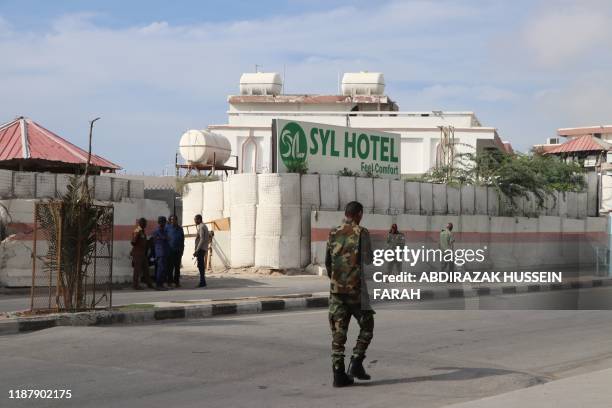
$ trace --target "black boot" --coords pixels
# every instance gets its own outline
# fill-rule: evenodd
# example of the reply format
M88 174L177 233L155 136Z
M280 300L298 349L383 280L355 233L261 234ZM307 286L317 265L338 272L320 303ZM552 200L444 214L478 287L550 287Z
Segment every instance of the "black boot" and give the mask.
M351 359L348 370L348 375L352 377L356 378L360 380L371 380L371 375L367 374L363 366L363 361L366 356L356 357L351 355Z
M354 384L354 380L346 374L345 370L344 363L342 363L337 365L333 366L333 376L334 378L333 383L333 387L343 387L348 386Z

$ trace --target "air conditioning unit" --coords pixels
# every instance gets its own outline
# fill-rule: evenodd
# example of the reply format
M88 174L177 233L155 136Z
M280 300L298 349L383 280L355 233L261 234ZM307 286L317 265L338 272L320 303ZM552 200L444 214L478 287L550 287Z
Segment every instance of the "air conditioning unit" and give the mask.
M608 151L607 153L606 160L607 163L612 163L612 151Z
M560 138L556 137L552 137L547 139L547 144L552 145L560 144L561 143Z

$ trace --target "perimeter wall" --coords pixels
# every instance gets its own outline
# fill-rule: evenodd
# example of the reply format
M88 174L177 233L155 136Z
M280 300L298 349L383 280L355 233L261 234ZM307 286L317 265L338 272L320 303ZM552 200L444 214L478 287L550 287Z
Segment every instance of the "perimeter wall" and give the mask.
M224 181L188 184L183 195L183 220L189 220L200 212L206 222L223 217L231 217L231 232L218 234L219 238L213 244L213 266L223 268L264 267L280 269L297 268L323 264L324 244L330 228L341 222L344 205L353 200L361 201L365 208L364 224L371 227L374 235L382 240L392 223L397 223L401 231L407 234L407 245L437 245L440 228L448 222L454 222L458 248L465 244L470 247L488 245L492 267L518 267L522 265L569 265L593 263L595 247L607 245L605 218L589 217L591 197L586 193L558 193L546 201L546 208L538 208L535 197L521 200L516 211L492 188L471 186L455 187L437 184L330 175L264 174L237 174ZM182 263L191 262L191 253L187 249Z

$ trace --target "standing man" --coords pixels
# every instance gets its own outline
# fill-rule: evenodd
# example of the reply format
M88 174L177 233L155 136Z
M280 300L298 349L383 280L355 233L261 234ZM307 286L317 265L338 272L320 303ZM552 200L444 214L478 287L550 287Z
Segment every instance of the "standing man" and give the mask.
M167 221L165 216L160 216L158 219L158 226L154 231L152 236L155 254L156 280L156 290L169 290L165 284L167 277L169 248L168 237L166 230L166 225Z
M205 276L206 262L209 239L209 232L207 226L202 221L202 217L199 213L194 219L196 226L195 250L193 255L197 260L197 265L200 276L200 281L198 287L207 287Z
M180 287L180 273L181 261L184 250L184 235L182 227L178 225L178 220L176 215L171 215L168 220L169 220L168 226L165 228L168 236L169 249L167 282L169 286L173 284L176 288Z
M147 222L145 218L141 218L137 220L137 224L132 234L131 242L132 248L131 252L133 271L133 289L138 290L142 290L140 282L143 278L149 288L153 287L149 273L149 268L147 256L148 244L146 233Z
M440 237L439 246L442 251L442 264L441 271L446 272L452 272L454 268L454 263L451 261L444 261L445 255L445 250L454 250L454 244L455 240L452 232L453 228L453 224L449 222L444 229L442 229L440 233Z
M373 337L374 323L374 312L370 305L364 277L364 264L372 264L372 252L369 231L359 225L363 215L363 206L358 202L354 201L347 204L345 211L345 219L343 224L331 230L327 244L325 264L330 281L329 316L329 321L332 333L332 347L333 387L342 387L353 384L355 378L369 381L370 377L365 371L363 364L365 353ZM344 354L347 333L351 316L355 318L360 327L360 331L353 352L348 370L348 376L345 371Z
M403 248L405 245L405 237L403 233L399 232L397 224L393 223L386 239L387 248L395 251L397 247ZM397 268L398 272L402 272L402 261L394 260L387 263L388 267L388 273L391 274L393 270Z

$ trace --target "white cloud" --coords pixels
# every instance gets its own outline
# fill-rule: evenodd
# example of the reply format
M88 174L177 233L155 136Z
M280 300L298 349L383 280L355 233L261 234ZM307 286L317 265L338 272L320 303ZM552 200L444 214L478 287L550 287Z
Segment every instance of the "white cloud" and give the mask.
M527 49L538 64L546 67L575 62L595 49L607 49L611 43L612 37L612 28L609 23L610 19L607 8L603 10L590 7L574 6L536 16L527 23L522 33L523 40Z
M598 20L575 39L563 37L562 42L569 42L569 51L546 48L560 35L547 32L561 23L570 24L562 12L548 12L539 20L534 17L509 34L505 26L504 3L472 3L413 1L376 4L369 8L341 7L321 12L229 22L177 25L164 21L113 29L96 24L95 14L85 13L63 16L44 32L26 32L10 26L0 15L0 54L8 57L0 66L0 89L11 98L0 99L0 116L8 119L20 114L32 115L52 129L83 142L87 120L95 114L104 117L97 128L99 152L131 169L155 170L158 163L172 162L178 137L184 129L225 121L226 95L237 92L239 75L260 63L268 71L287 72L285 89L289 92L332 93L336 91L338 72L365 70L384 72L389 95L399 102L401 107L419 110L450 106L463 110L486 109L488 117L480 119L491 125L510 123L505 139L519 138L514 145L534 143L523 136L519 126L531 124L506 118L509 112L535 122L539 118L528 116L539 104L548 106L544 99L530 98L539 89L558 89L558 84L541 84L542 72L531 72L526 65L504 63L497 66L491 60L491 38L503 31L516 41L501 51L520 56L519 61L537 57L539 64L553 64L581 54L585 42L605 43ZM563 118L549 106L550 126ZM410 92L401 88L405 82L418 83ZM571 107L579 115L584 111L582 103ZM594 62L586 58L581 69L586 70ZM589 20L585 11L579 18L583 26ZM568 83L563 86L571 87L573 80L556 73ZM139 149L146 149L146 155L133 155Z
M462 98L463 99L473 99L490 102L495 102L512 101L518 98L517 94L511 90L499 88L491 86L478 86L456 85L442 85L438 84L424 88L421 93L422 96L432 101L439 100Z

